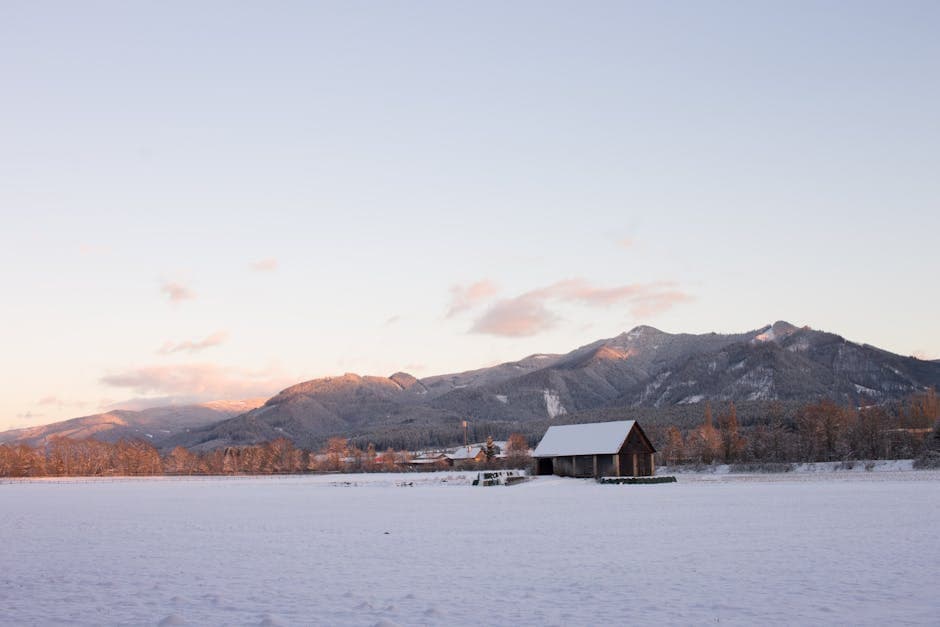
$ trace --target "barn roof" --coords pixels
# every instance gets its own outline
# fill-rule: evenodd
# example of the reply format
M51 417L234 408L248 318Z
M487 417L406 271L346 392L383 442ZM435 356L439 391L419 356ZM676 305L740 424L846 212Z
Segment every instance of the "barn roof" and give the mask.
M611 422L550 426L533 453L533 457L553 457L579 455L612 454L619 452L631 430L636 423L632 420Z

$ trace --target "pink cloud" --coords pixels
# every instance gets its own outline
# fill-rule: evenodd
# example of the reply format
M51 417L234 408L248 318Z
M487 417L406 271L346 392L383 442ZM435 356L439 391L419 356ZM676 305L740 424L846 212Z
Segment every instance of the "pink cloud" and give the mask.
M259 272L273 272L277 270L279 265L277 258L266 258L253 262L251 265L252 270Z
M617 242L620 247L625 249L629 249L633 248L635 244L635 240L631 237L623 237Z
M597 287L581 277L561 281L523 294L514 298L499 301L477 319L470 332L515 337L533 335L553 327L559 318L546 306L552 301L573 303L591 307L627 306L634 317L644 318L661 313L680 303L687 302L693 299L671 282L658 282L643 284L629 284L607 288Z
M195 298L195 294L187 287L179 283L164 281L161 286L161 292L167 296L171 303L178 303L186 300Z
M471 332L512 337L531 336L551 328L557 323L557 316L547 309L541 296L531 293L514 298L501 300L488 309L472 326Z
M448 311L446 315L449 318L468 310L480 304L499 292L498 286L487 278L468 285L454 285L451 289L451 303Z
M213 347L218 346L225 342L228 336L226 332L222 331L218 331L201 340L191 341L172 342L168 341L158 350L158 354L171 354L180 352L195 353Z
M240 399L270 395L298 381L271 370L250 371L204 363L167 366L146 366L111 374L101 378L102 383L110 386L132 390L137 395L145 396L182 397L193 401L198 400Z

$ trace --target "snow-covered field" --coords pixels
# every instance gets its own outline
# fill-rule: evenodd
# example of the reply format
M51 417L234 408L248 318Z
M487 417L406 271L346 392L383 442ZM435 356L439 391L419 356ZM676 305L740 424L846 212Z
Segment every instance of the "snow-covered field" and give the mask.
M678 484L638 486L599 485L587 480L543 478L512 487L474 488L465 473L172 480L36 481L0 484L0 620L1 624L386 625L556 624L564 625L685 624L937 624L940 608L935 578L940 569L940 473L899 470L880 472L801 472L776 475L680 475Z

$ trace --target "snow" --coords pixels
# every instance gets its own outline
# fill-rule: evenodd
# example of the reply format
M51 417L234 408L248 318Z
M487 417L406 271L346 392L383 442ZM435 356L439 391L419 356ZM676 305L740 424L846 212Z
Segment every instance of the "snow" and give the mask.
M507 395L496 394L495 397L498 401L504 404L508 404L509 400Z
M697 395L692 395L681 400L678 404L682 405L683 404L694 404L700 402L705 398L704 395L696 394Z
M843 478L848 474L866 474L875 476L875 480L881 480L876 476L881 473L910 473L896 476L908 479L933 479L934 475L928 472L911 473L914 460L908 459L901 460L863 460L844 462L820 462L793 464L791 472L774 474L759 474L764 481L803 481L813 479L803 475L812 475L816 477ZM710 480L711 477L727 475L726 479L745 480L755 473L731 473L731 466L724 464L718 464L698 469L693 466L668 467L662 466L657 469L657 475L683 475L683 481L696 480ZM852 479L858 480L859 476Z
M563 425L550 426L533 453L533 457L546 457L618 453L636 421L632 421L617 421L598 423Z
M771 342L777 339L775 332L772 326L764 332L758 335L754 338L752 342L754 343Z
M553 390L544 389L543 394L546 405L546 410L549 418L554 418L561 415L568 414L566 409L562 404L558 392Z
M940 517L940 472L899 470L888 472L809 472L767 476L713 476L705 480L679 475L679 484L604 487L588 480L543 477L512 487L470 488L467 473L243 478L16 482L0 485L0 594L3 624L332 625L732 624L736 625L853 624L936 624L940 600L933 586L940 550L935 528Z

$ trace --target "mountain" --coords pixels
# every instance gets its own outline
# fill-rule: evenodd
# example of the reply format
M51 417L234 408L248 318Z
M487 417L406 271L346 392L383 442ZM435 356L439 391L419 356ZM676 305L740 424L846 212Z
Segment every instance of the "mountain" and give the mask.
M0 443L23 443L33 446L43 446L56 436L77 439L91 438L108 442L115 442L122 439L140 439L148 441L159 447L170 437L222 421L260 406L265 399L250 399L237 401L216 401L193 405L157 407L138 411L120 410L76 418L47 425L13 430L0 433Z
M619 407L636 414L640 408L682 407L704 401L769 402L808 402L824 398L859 405L889 402L931 386L940 387L940 364L897 355L871 346L850 342L838 335L780 322L739 334L672 334L644 325L612 338L597 341L563 355L539 354L493 367L420 379L401 372L388 377L365 377L353 374L304 382L284 390L261 406L235 418L167 438L166 444L202 448L255 443L285 436L304 448L318 446L330 436L353 436L362 441L428 444L455 438L455 425L465 418L496 431L574 420L579 413Z

